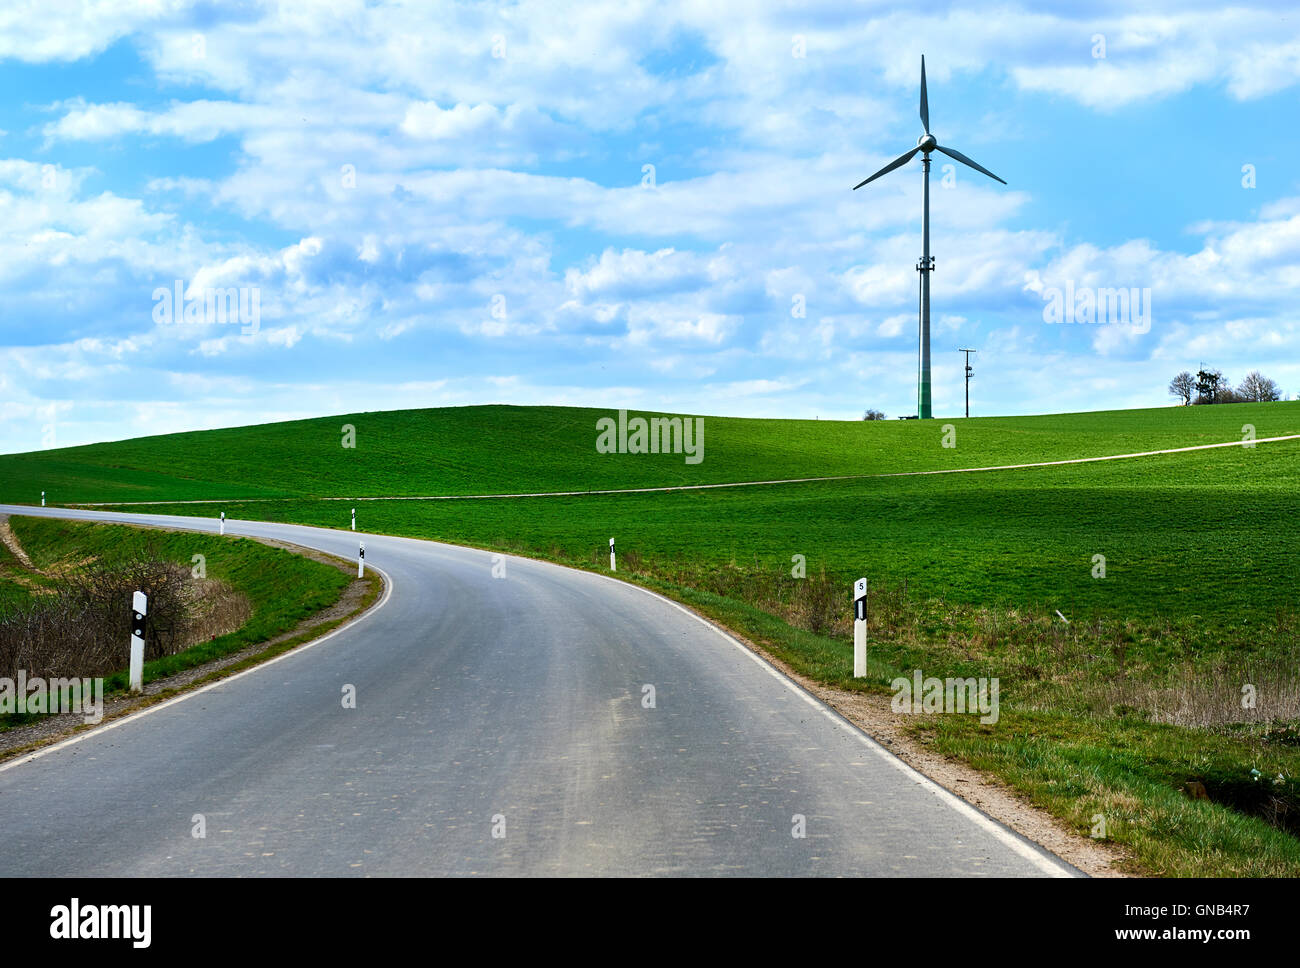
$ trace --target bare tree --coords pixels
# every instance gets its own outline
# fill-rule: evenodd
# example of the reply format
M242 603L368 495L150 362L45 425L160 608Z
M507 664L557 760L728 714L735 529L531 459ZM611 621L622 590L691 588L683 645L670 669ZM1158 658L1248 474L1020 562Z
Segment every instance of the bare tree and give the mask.
M1215 402L1222 404L1248 402L1247 398L1225 381L1218 389Z
M1187 371L1183 371L1171 380L1168 391L1171 395L1179 398L1184 406L1190 405L1196 388L1196 379Z
M881 420L885 420L885 415L882 411L874 409L867 409L864 413L863 420L870 421Z
M1280 394L1276 382L1264 376L1258 371L1251 371L1242 381L1236 392L1243 400L1251 402L1273 402L1280 399Z

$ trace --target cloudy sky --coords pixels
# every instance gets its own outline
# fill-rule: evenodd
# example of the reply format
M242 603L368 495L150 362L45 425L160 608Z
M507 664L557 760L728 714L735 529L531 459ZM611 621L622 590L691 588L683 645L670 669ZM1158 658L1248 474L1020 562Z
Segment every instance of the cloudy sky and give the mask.
M915 412L920 159L855 193L853 185L916 143L920 54L926 54L932 131L1009 182L1006 187L936 154L932 178L934 414L961 413L961 346L976 347L973 414L1009 414L1168 405L1168 378L1206 361L1235 380L1259 367L1290 396L1300 393L1300 18L1284 4L1115 3L1051 5L804 2L595 3L125 2L43 0L0 7L0 452L361 410L496 402L624 407L715 414L856 419L868 405L893 416ZM1056 325L1043 320L1049 298L1068 289L1149 288L1150 318ZM180 285L188 298L236 287L258 297L256 326L166 314L157 293Z

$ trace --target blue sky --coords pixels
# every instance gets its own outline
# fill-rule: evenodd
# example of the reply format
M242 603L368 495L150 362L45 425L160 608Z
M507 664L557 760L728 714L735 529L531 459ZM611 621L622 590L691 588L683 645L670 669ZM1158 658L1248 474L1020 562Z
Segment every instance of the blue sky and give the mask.
M477 403L565 404L717 414L857 419L868 405L894 416L916 412L916 259L920 256L920 159L855 193L852 186L916 142L920 54L926 54L932 131L1009 182L985 178L936 154L932 179L934 411L937 417L962 411L961 346L976 347L973 414L1011 414L1168 405L1168 378L1206 361L1235 380L1259 368L1289 396L1300 394L1300 173L1299 169L1300 21L1284 4L1058 4L1038 8L1011 4L671 3L78 3L50 0L0 10L0 452L361 410ZM180 280L191 295L238 287L259 293L259 326L157 321L153 293ZM1070 289L1150 289L1150 325L1121 318L1094 325L1046 323L1046 297Z

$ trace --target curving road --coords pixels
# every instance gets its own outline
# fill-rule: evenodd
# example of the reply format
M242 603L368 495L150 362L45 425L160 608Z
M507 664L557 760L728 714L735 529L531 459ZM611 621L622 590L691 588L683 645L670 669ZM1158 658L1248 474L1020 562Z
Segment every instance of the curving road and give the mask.
M1079 873L922 777L715 627L660 596L603 576L506 556L504 577L493 577L493 553L410 539L365 534L367 561L387 575L390 590L379 606L349 626L258 668L0 767L0 875L163 876L531 875L1066 876ZM277 538L353 559L358 536L346 531L229 520L226 533ZM216 532L211 518L0 506L0 513L157 524ZM206 838L192 837L196 813L206 820ZM792 837L796 814L805 818L806 837ZM342 694L355 686L356 709L344 709ZM654 686L654 709L642 705L646 685Z

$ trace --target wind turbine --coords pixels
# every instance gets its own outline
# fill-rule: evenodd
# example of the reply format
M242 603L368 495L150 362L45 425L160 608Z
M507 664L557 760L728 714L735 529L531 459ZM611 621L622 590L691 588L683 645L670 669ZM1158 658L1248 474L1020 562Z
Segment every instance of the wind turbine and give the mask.
M923 255L916 267L920 274L919 364L918 417L925 420L931 418L930 292L929 273L934 269L934 260L930 253L929 230L929 188L930 152L937 150L1005 185L1005 181L955 149L940 145L930 131L924 58L922 54L919 116L925 129L916 146L855 186L855 190L907 163L919 152L923 152Z

